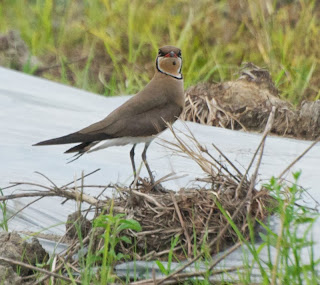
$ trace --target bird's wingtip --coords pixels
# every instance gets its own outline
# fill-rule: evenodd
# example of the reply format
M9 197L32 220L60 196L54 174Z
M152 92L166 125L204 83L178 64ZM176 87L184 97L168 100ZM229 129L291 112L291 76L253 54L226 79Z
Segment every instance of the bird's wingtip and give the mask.
M39 142L31 145L33 146L37 146L46 145L46 142L48 141L43 141Z

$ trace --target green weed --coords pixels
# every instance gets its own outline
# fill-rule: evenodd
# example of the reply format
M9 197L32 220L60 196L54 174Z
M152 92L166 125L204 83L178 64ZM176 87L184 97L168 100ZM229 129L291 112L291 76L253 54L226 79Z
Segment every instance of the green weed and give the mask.
M0 228L5 231L8 232L9 227L8 226L7 208L7 201L2 201L4 202L0 202L0 210L2 214L2 218L0 222ZM3 196L3 192L1 188L0 189L0 196Z
M306 207L297 204L302 198L303 193L305 190L298 186L298 180L301 172L293 173L294 182L291 184L286 184L274 178L272 178L268 184L264 185L270 192L277 202L276 214L280 221L280 229L274 230L267 224L261 221L257 221L264 229L266 233L259 233L262 241L258 246L256 243L254 225L253 221L248 218L249 229L250 233L250 241L246 240L224 209L217 202L217 205L229 222L231 226L252 256L252 262L246 257L247 253L243 254L245 269L237 274L243 284L250 284L255 281L251 279L251 272L256 264L260 270L261 280L261 284L318 284L320 280L317 268L319 268L320 260L314 260L314 243L311 231L314 224L319 217L319 213L313 211ZM302 256L306 256L307 253L309 256L309 260L302 260ZM267 252L266 257L262 253L263 249Z
M269 260L269 265L272 264L271 269L271 280L274 285L276 280L286 284L303 284L301 283L312 284L319 283L319 277L316 268L320 263L320 259L314 261L313 249L314 243L311 231L314 224L319 217L319 214L304 206L297 206L298 202L302 200L302 195L306 190L298 186L298 180L300 176L300 172L293 173L294 181L291 185L286 185L274 178L271 179L269 184L265 185L274 195L278 203L277 212L280 219L280 228L278 232L270 231L270 239L264 235L260 235L267 247L272 247L276 249L276 254L275 258ZM309 263L302 260L302 256L306 255L307 251L309 255Z
M121 253L116 253L116 247L119 242L123 242L127 244L132 244L131 239L125 235L121 234L124 230L128 230L141 231L141 227L139 223L132 219L122 219L126 215L122 214L113 215L113 199L110 208L110 213L106 215L101 215L94 220L93 226L97 228L99 227L104 229L104 244L103 249L99 252L102 256L101 277L101 284L106 284L114 281L115 277L112 273L112 269L115 263L123 259L126 259L126 256Z
M168 257L167 268L158 260L157 259L156 263L159 269L163 274L167 275L171 273L171 263L172 265L174 251L173 251L177 244L179 240L180 236L181 235L176 235L173 239L172 237L171 243L170 252L169 250Z
M320 57L320 16L319 4L314 0L287 1L277 0L272 1L258 0L235 1L223 0L210 0L188 1L184 0L164 1L151 0L81 1L54 1L2 0L0 6L0 31L5 32L11 29L19 30L30 49L31 55L38 56L45 66L60 65L60 68L53 68L41 73L41 76L106 95L131 94L140 90L151 79L154 68L154 60L158 47L167 44L177 45L182 48L184 61L183 70L186 88L199 82L207 81L216 82L234 79L241 62L251 61L270 70L277 87L281 90L281 95L296 104L307 98L314 99L319 97ZM26 72L32 71L32 67L26 66ZM82 58L86 60L76 61Z

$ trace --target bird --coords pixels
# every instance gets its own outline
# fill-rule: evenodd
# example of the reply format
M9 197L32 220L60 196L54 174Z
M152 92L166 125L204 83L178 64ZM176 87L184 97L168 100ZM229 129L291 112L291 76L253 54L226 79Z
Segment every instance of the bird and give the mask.
M134 178L136 180L135 152L135 148L138 143L145 143L142 154L142 158L149 175L151 185L155 185L154 177L147 161L147 149L154 138L165 130L169 126L166 124L172 124L178 119L184 108L185 102L182 69L182 60L181 49L173 46L168 45L159 48L155 63L155 72L153 77L149 83L139 92L113 111L105 118L82 129L73 133L60 137L47 140L34 144L34 146L79 143L64 152L67 153L76 153L73 160L77 159L84 154L96 151L112 146L118 146L132 144L130 155Z

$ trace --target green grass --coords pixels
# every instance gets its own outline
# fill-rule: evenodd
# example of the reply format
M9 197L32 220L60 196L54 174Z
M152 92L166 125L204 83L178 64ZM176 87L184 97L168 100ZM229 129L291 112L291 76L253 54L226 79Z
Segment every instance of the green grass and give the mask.
M0 213L2 214L2 218L0 220L0 228L4 231L8 232L9 228L8 226L8 222L7 201L2 201L4 202L0 202ZM0 196L3 196L3 192L1 188L0 189Z
M276 215L280 221L279 229L272 229L268 224L261 221L257 221L264 229L266 233L259 233L262 240L258 246L255 244L254 231L251 222L249 225L251 240L250 242L246 241L229 217L226 212L225 214L234 229L253 257L251 263L247 261L247 265L243 273L239 274L240 279L245 285L255 281L251 279L251 270L255 265L259 268L262 279L260 284L319 284L320 281L319 270L320 259L314 260L314 243L312 233L312 229L319 217L319 213L299 204L306 190L299 186L298 182L301 172L293 173L294 183L284 183L273 178L265 186L270 192L277 202ZM267 253L267 258L262 258L261 253L264 249ZM304 261L301 260L304 256Z
M280 219L280 228L277 232L271 231L266 226L267 234L261 236L269 252L271 247L275 248L276 254L274 258L270 258L267 262L271 272L271 281L273 285L278 281L284 284L319 284L320 280L319 273L316 268L319 270L320 259L314 260L314 238L312 235L312 228L319 217L319 213L311 210L305 206L296 206L302 203L303 196L306 190L299 186L298 182L301 172L292 174L295 181L292 185L285 184L272 178L266 187L272 192L278 202L277 213ZM300 257L308 255L309 263L303 262Z
M108 95L136 93L151 79L154 68L154 60L158 47L167 44L177 45L182 48L184 61L183 71L185 78L185 87L204 81L218 82L235 78L238 67L243 61L251 61L270 70L274 80L283 97L296 104L305 99L315 99L320 97L319 86L320 69L319 65L320 51L320 7L316 0L285 1L281 0L250 0L242 1L220 0L209 0L189 1L185 0L163 1L152 0L78 1L63 0L59 1L47 0L2 0L0 6L0 31L5 32L11 29L18 30L30 49L31 53L41 59L44 66L61 65L40 73L44 77L98 93ZM26 64L25 71L31 73L35 70Z
M276 201L276 208L271 210L278 220L276 228L270 226L269 221L254 220L248 216L248 225L250 236L249 241L245 238L241 231L232 220L229 213L216 201L217 206L224 215L242 243L243 248L242 255L238 250L238 256L243 259L244 267L232 275L227 272L219 275L226 284L240 283L249 285L256 281L252 278L253 269L258 269L261 277L260 284L320 284L319 270L320 266L320 259L315 257L315 243L318 239L312 235L314 227L320 216L318 212L306 206L300 206L304 203L305 189L299 186L299 180L301 172L293 173L293 183L284 182L272 177L264 187L268 189ZM94 229L102 228L101 236L103 243L103 248L96 253L93 249L93 241L94 233L92 233L87 250L83 243L78 254L79 259L77 266L80 273L82 284L108 284L120 281L113 270L115 264L125 261L130 257L116 251L119 243L135 247L134 242L125 234L125 230L136 231L141 231L141 226L137 221L125 218L124 214L113 214L113 199L107 206L109 214L102 214L95 219L93 223ZM204 237L202 244L197 244L194 257L201 252L201 257L195 264L195 268L207 267L201 277L192 277L188 284L210 284L211 271L209 270L213 261L210 253L212 249L208 245L211 241ZM164 274L168 275L175 271L171 263L180 261L173 249L179 244L179 234L171 239L171 245L166 266L160 260L156 261L157 268ZM66 274L70 279L75 280L74 269L66 262L64 267L57 273ZM258 222L265 231L259 233L260 239L256 236L255 226ZM41 267L53 266L53 255L48 263L37 265ZM80 227L78 227L78 232L80 243L82 242ZM191 242L197 241L195 229ZM2 212L5 217L5 209L1 207ZM68 284L62 280L59 284ZM152 278L151 271L149 278Z
M105 230L102 236L104 243L103 248L97 253L91 251L91 244L90 242L88 255L84 258L83 262L85 266L82 277L82 282L88 285L94 276L91 268L94 266L96 261L101 261L99 276L96 284L105 284L114 283L117 278L113 272L113 268L116 263L126 260L128 257L121 253L117 253L116 250L117 245L121 242L128 244L132 244L132 240L123 233L124 230L142 231L139 223L132 219L124 219L125 214L121 214L113 215L113 201L112 199L108 215L101 215L96 218L93 223L93 229L101 228Z
M274 214L279 218L280 224L279 229L273 229L269 224L269 220L265 222L261 221L254 221L248 217L250 240L248 241L234 223L227 212L217 203L218 208L223 213L243 244L242 256L244 268L238 271L237 275L232 275L225 273L221 276L221 280L225 280L225 284L251 284L256 282L252 277L253 269L258 268L261 279L258 284L319 284L320 280L319 272L320 264L320 259L315 260L314 253L314 237L312 235L312 230L316 222L319 217L319 213L304 206L298 205L302 199L306 190L299 186L298 182L301 172L293 173L294 183L284 183L273 178L265 186L270 192L277 202L277 207ZM209 271L202 279L192 278L192 284L211 284L209 278L211 275ZM259 223L264 229L264 233L260 232L260 240L257 244L257 238L255 235L254 222ZM171 260L169 258L168 269L157 260L157 264L161 272L168 275L172 272L170 269ZM204 251L203 257L199 262L206 264L210 267L210 255L207 257ZM173 246L176 240L172 240Z

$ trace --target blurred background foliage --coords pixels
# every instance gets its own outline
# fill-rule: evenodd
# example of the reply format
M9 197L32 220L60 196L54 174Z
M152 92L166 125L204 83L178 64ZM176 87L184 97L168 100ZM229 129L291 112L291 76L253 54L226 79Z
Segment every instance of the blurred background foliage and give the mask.
M153 0L0 0L0 32L4 35L10 31L16 31L28 48L28 59L19 66L12 59L0 62L4 66L21 70L53 80L105 95L130 94L137 92L150 80L154 71L154 62L158 47L168 44L179 46L183 50L185 88L203 81L217 82L235 79L241 63L250 61L259 66L268 68L276 85L281 90L281 96L296 104L306 99L311 100L319 99L320 71L319 63L320 53L320 1L304 0L175 0L169 1Z

